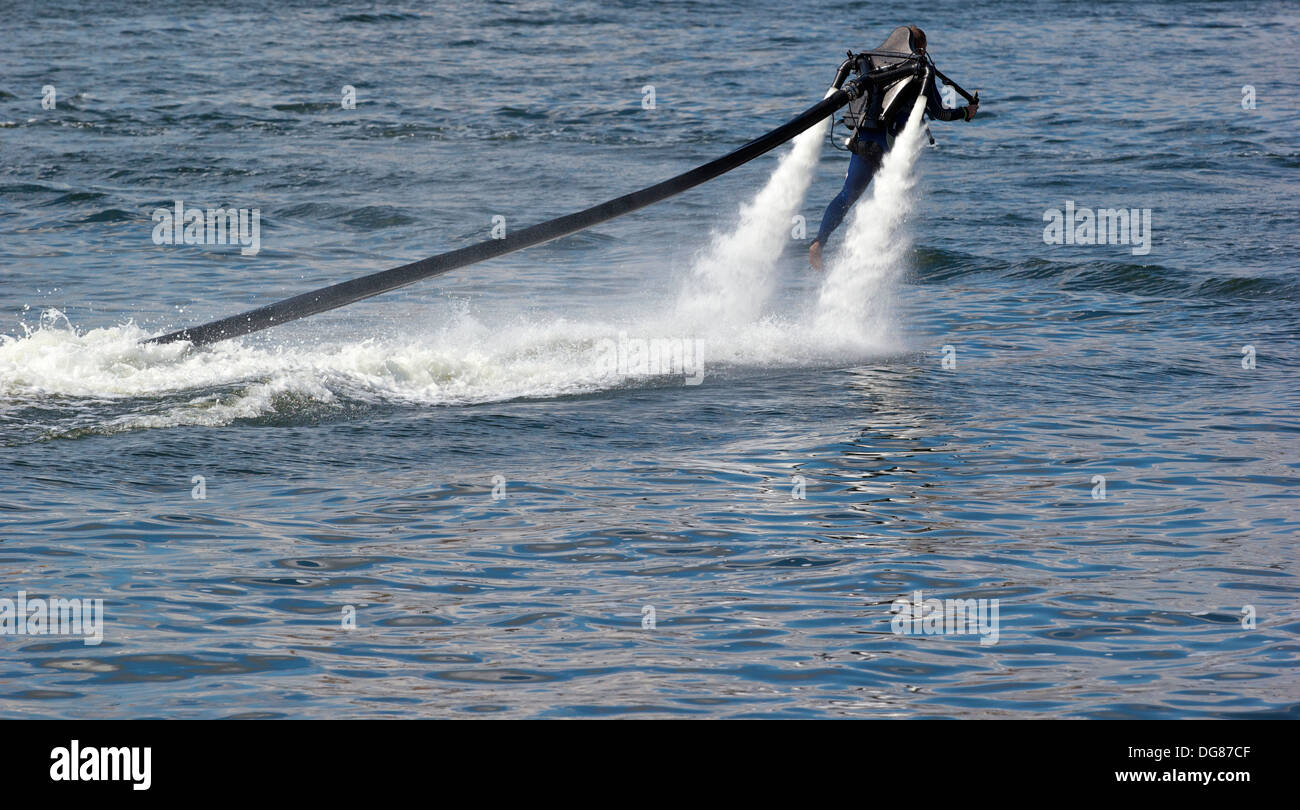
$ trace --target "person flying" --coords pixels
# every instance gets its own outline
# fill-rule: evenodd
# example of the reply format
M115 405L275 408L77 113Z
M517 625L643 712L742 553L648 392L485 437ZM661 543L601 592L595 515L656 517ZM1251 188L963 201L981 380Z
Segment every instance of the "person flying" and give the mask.
M862 97L849 107L843 121L854 132L848 144L851 156L843 188L825 210L817 236L809 248L809 262L815 269L822 270L822 251L828 237L841 224L849 209L861 196L880 167L884 157L905 125L919 93L926 96L926 114L933 120L973 120L978 109L978 93L965 108L945 109L934 82L937 69L931 69L923 85L919 79L905 79L877 93ZM837 89L842 86L851 68L860 72L905 58L926 58L926 36L916 25L896 28L877 51L851 55L840 67L834 85Z

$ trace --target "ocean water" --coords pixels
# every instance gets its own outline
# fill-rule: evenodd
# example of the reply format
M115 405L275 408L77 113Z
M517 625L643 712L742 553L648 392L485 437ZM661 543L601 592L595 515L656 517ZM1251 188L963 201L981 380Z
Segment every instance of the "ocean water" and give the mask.
M1297 554L1300 447L1299 218L1300 13L1288 2L823 4L760 3L533 2L429 4L279 3L178 11L105 3L20 3L7 11L0 75L0 597L103 599L102 643L41 632L0 635L0 717L1295 717L1300 710ZM846 50L872 47L907 22L925 28L937 66L984 100L976 122L931 123L934 147L913 127L829 245L824 274L807 268L806 246L848 163L819 130L700 188L595 229L336 311L209 348L139 346L138 340L487 238L637 189L725 153L819 101ZM153 211L183 204L259 209L261 248L154 244ZM1149 247L1046 243L1044 214L1065 208L1150 210ZM989 633L900 632L896 599L998 600ZM641 341L664 340L696 364L646 369Z

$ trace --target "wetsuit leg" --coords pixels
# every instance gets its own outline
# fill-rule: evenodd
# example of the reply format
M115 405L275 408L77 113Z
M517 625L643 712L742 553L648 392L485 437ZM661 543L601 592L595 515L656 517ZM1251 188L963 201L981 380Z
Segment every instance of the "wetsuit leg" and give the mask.
M867 156L854 152L851 156L845 182L842 189L825 210L816 241L824 246L828 237L842 222L849 209L860 197L881 165L882 149L879 154L872 149Z

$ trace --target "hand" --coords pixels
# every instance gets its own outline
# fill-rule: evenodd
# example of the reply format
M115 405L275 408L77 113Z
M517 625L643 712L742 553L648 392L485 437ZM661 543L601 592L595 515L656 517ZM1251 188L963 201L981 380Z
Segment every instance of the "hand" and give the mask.
M967 104L965 108L965 121L971 121L976 115L979 107L978 103Z
M819 271L823 269L822 252L822 247L819 242L814 241L810 244L809 251L809 262L812 267Z

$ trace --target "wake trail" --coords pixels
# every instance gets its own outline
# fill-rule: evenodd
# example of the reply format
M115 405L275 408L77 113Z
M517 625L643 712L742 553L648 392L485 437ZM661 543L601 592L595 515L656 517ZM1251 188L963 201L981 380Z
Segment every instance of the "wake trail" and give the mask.
M820 367L863 360L878 353L889 320L883 304L909 249L901 225L911 205L912 169L920 149L920 105L876 178L872 197L858 206L848 226L844 247L833 259L815 307L777 319L762 313L775 288L777 266L817 165L826 121L798 136L761 191L741 207L738 225L728 233L716 235L687 278L676 301L655 312L610 304L579 318L534 311L493 314L489 323L459 305L434 306L429 321L443 326L413 335L267 344L224 341L194 352L183 344L141 345L146 332L133 323L80 332L55 310L44 313L40 326L20 336L0 335L0 425L16 428L9 440L0 429L0 444L23 443L37 429L44 438L190 425L219 426L246 419L307 418L357 404L396 403L428 407L561 397L684 378L679 368L664 372L611 369L609 347L616 339L697 341L705 380L732 369Z

